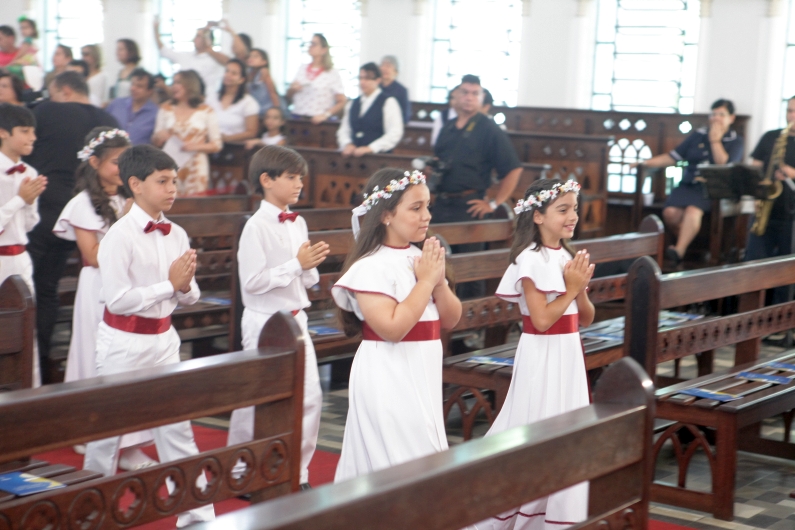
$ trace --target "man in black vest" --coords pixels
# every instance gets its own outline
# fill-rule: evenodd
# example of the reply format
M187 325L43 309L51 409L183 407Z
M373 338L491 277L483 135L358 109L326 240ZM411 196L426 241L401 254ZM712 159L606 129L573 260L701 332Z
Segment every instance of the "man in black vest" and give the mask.
M370 153L389 152L400 142L404 131L402 112L399 104L394 97L389 97L380 89L381 75L379 67L371 62L360 67L359 78L361 96L347 103L341 123L337 133L337 140L343 156L354 156L359 157Z

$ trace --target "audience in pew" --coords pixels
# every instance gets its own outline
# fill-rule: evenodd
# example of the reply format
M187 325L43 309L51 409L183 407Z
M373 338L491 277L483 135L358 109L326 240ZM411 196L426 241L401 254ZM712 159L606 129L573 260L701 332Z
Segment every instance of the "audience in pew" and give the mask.
M286 116L284 110L280 107L272 107L266 111L263 121L265 131L259 139L246 140L246 149L252 149L256 147L263 146L274 145L283 146L287 144L286 131Z
M258 103L247 91L246 85L247 73L245 63L238 59L230 59L226 66L221 88L216 92L210 92L207 99L208 103L215 111L218 117L219 127L223 142L248 140L256 137L259 129L259 120L260 108Z
M35 44L35 40L39 37L37 26L35 21L24 16L19 18L19 28L23 41L18 50L16 55L9 64L8 67L39 66L37 55L38 50Z
M24 105L23 104L24 83L20 78L8 72L0 70L0 104Z
M132 82L132 72L137 69L141 59L139 48L135 41L127 38L123 38L116 41L116 55L117 61L121 63L122 67L117 74L115 83L110 89L109 97L112 99L130 96L130 86Z
M86 62L89 68L89 72L86 77L92 102L95 106L102 107L107 105L109 92L107 76L102 70L102 55L100 46L97 44L92 44L81 47L81 54L82 60Z
M216 112L204 102L201 79L195 71L187 70L176 73L172 87L172 99L161 106L157 116L152 142L156 147L160 147L178 162L177 195L181 196L200 195L207 192L209 177L209 163L208 154L219 152L223 145Z
M701 128L692 133L685 141L669 153L660 154L642 163L649 167L666 167L682 162L686 162L681 182L671 193L666 202L663 217L665 223L674 233L677 238L676 245L666 249L666 258L677 265L683 260L687 249L700 230L703 214L711 210L711 201L705 195L702 183L697 181L698 165L703 163L716 164L724 164L743 161L744 141L731 127L735 117L734 103L725 99L719 99L713 103L709 127Z
M40 198L38 211L41 220L29 234L28 250L33 262L39 354L44 368L50 349L50 343L59 308L58 283L64 273L67 261L75 248L75 243L58 238L52 232L55 222L63 209L72 197L75 186L75 174L79 161L76 155L83 147L83 139L94 127L101 126L118 127L116 120L106 112L90 104L87 85L82 75L75 72L62 72L49 85L51 100L41 102L32 109L36 119L36 133L37 141L32 153L25 158L26 162L48 177L48 187Z
M301 66L298 71L286 94L286 98L293 102L292 112L294 116L308 118L314 123L320 123L338 114L345 107L346 100L342 80L338 71L334 69L327 39L321 34L314 34L309 45L308 52L312 59L311 63Z
M399 72L398 61L396 57L392 55L388 55L383 57L380 64L381 78L381 82L380 87L387 97L394 97L400 105L405 126L411 119L411 105L406 87L396 80Z
M248 74L247 89L249 93L258 103L260 107L260 119L264 118L265 112L272 107L283 107L282 101L276 90L275 85L270 73L270 61L268 53L264 50L255 48L250 51L246 60L246 64L248 67Z
M121 127L129 134L131 143L137 145L150 143L154 130L159 107L152 100L155 84L154 76L145 70L137 67L130 75L129 96L121 97L112 100L105 109L115 118Z
M43 85L45 89L49 89L50 84L55 77L61 73L65 72L70 62L74 59L72 49L68 46L62 44L58 44L53 52L52 61L53 69L45 74Z
M360 96L346 104L342 120L337 132L337 142L343 156L361 156L372 153L389 152L399 144L404 132L404 124L398 100L380 88L381 72L377 65L371 62L363 65L359 71Z
M154 22L154 36L161 56L179 65L181 71L192 70L198 74L203 86L201 92L203 96L219 88L224 74L224 63L218 61L212 53L212 32L206 27L198 28L193 40L194 52L179 52L165 46L161 40L159 20L157 18Z
M0 67L6 67L13 62L17 56L19 49L16 45L16 32L10 25L0 25Z

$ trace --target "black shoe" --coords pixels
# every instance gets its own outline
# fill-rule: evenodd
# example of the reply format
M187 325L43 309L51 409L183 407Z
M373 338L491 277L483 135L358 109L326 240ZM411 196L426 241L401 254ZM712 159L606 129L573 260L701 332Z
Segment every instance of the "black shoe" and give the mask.
M665 259L670 260L674 265L678 265L684 260L679 255L675 248L671 247L667 247L664 254Z
M301 483L300 486L301 490L304 491L311 490L312 488L310 484L308 483Z

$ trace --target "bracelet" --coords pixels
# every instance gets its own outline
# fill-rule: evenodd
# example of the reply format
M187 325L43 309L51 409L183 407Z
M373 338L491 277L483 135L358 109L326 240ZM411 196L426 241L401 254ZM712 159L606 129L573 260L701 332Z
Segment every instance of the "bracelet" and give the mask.
M494 200L490 200L488 204L492 210L492 211L496 211L496 210L498 207L498 205L496 201Z

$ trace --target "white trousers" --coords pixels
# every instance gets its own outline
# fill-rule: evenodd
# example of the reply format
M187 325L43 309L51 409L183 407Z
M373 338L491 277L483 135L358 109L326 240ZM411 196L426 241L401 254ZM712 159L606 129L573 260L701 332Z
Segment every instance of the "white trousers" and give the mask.
M317 446L323 397L320 384L315 351L307 327L308 317L303 310L294 316L303 333L305 348L304 398L303 409L301 451L301 483L308 483L309 478L308 467ZM253 440L254 430L254 406L233 411L230 423L228 442L229 446ZM256 349L262 328L272 314L262 313L245 308L242 317L242 341L244 350Z
M21 254L13 256L0 256L0 285L10 276L15 274L20 275L30 290L35 304L35 289L32 278L33 270L32 262L29 253L25 252ZM34 329L33 340L33 388L41 386L41 381L39 357L37 336Z
M136 334L115 329L102 322L99 326L97 335L96 363L98 376L121 373L143 368L162 366L179 362L180 339L176 331L172 326L167 332L155 335ZM197 455L199 451L195 443L190 421L181 422L152 429L160 461L167 462ZM118 465L120 438L118 436L88 443L83 468L102 473L105 477L114 475ZM208 505L178 515L177 528L197 522L207 521L215 519L214 506ZM202 474L197 481L197 486L203 489L207 482Z

